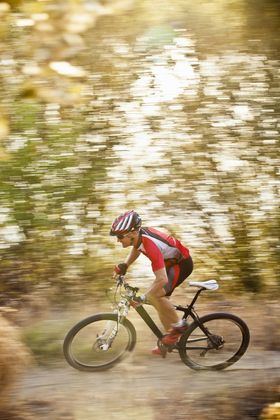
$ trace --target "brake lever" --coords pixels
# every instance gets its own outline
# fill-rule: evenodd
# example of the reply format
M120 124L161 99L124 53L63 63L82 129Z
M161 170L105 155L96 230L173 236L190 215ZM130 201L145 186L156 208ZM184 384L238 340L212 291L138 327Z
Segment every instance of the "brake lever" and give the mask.
M124 276L123 275L119 275L118 278L117 283L117 287L122 286L124 283Z

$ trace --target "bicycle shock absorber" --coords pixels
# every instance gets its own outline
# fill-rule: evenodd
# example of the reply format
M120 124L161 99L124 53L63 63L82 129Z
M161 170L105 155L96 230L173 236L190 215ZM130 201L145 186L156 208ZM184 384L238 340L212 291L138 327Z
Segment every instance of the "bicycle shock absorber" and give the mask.
M122 322L124 318L128 315L128 310L127 301L125 300L121 300L118 305L117 311L118 319L118 323Z
M118 325L115 325L107 338L105 339L101 337L97 337L99 338L97 339L101 341L98 347L99 347L100 350L107 351L111 346L113 341L117 334L118 330Z
M117 334L118 330L118 325L116 325L111 332L107 340L107 341L106 345L108 346L106 350L111 347L111 345L113 341Z

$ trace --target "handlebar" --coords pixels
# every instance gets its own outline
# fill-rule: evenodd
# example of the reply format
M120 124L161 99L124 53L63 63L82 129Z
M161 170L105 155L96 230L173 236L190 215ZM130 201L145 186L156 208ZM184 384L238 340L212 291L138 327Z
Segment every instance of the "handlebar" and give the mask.
M125 276L121 275L120 274L117 278L117 287L122 286L124 282L125 278Z
M123 287L127 290L130 290L135 293L138 293L139 289L138 287L133 287L128 284L125 280L125 276L123 275L119 275L117 278L117 287L125 286Z

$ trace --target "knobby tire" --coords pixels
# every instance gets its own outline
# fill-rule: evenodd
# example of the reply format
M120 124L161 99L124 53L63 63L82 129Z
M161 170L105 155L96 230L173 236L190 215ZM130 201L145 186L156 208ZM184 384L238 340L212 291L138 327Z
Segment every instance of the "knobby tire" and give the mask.
M243 356L249 346L250 336L249 330L245 322L237 316L226 313L214 313L200 317L200 322L209 330L211 334L221 334L216 337L222 336L225 341L224 345L219 349L202 350L203 347L207 347L210 341L202 331L198 323L194 321L182 336L179 342L179 352L181 359L186 365L195 370L222 370L235 363ZM234 333L238 338L235 350L231 350L230 346L234 346L230 343L231 332L236 331ZM217 331L215 325L225 326ZM230 348L228 356L227 354L227 348Z

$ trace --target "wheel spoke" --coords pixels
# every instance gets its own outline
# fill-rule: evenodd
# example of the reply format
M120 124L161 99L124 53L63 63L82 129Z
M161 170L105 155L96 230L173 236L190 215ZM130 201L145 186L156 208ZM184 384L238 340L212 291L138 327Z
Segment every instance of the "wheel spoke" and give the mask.
M102 369L110 367L121 359L127 352L132 350L135 344L136 339L135 330L131 323L127 319L122 323L117 323L117 316L114 314L101 314L89 318L82 321L72 328L67 335L64 342L64 352L66 359L70 365L78 369L91 371L97 369Z
M116 334L117 323L113 321L110 321L111 325L104 328L105 321L101 320L97 322L89 324L77 333L72 342L71 349L71 355L76 361L78 363L89 366L97 366L114 361L115 358L120 356L124 352L126 351L127 345L129 338L126 330L121 324L117 333Z

